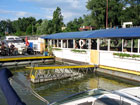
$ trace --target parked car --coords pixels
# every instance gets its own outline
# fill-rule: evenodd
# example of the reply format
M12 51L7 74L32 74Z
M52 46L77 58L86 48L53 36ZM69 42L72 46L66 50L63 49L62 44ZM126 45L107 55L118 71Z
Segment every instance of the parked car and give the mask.
M26 46L25 43L20 37L16 36L6 36L4 42L5 40L9 47L12 43L15 47L16 48L17 48L18 55L19 54L24 54L26 50Z

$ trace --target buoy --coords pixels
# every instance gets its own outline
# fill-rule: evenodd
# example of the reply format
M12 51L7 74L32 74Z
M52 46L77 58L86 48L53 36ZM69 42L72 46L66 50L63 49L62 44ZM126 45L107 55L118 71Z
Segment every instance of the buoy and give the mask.
M79 44L81 48L85 45L85 41L83 40L79 40Z

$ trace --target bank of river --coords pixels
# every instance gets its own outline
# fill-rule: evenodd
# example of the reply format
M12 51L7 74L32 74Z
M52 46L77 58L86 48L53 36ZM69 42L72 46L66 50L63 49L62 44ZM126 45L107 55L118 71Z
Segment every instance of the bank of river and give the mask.
M19 79L23 81L23 82L27 87L27 85L31 87L39 94L50 102L61 99L75 93L83 91L90 89L99 88L97 87L109 90L114 90L123 88L136 86L140 86L140 83L129 81L123 79L117 78L115 78L111 76L106 75L102 75L98 73L91 73L77 79L73 78L69 79L60 80L48 82L43 83L35 84L30 83L29 76L29 71L24 69L25 68L13 68L12 71L14 75L15 76ZM13 81L11 83L14 88L23 101L28 105L46 105L31 94L31 93L19 84ZM0 91L0 105L7 105L6 101L3 95L1 89Z

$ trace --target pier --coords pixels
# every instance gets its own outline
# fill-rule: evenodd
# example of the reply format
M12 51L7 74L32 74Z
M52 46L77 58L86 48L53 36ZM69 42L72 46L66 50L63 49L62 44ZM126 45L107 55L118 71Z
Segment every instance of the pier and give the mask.
M54 56L49 56L35 55L26 55L28 56L24 55L20 55L22 56L9 56L1 57L0 60L0 66L8 66L15 65L26 64L37 63L41 62L54 61Z
M25 68L31 69L30 76L32 82L35 83L50 81L55 80L68 78L75 77L77 78L87 73L88 72L93 72L95 67L94 65L52 65L54 66L50 65L52 66L48 66L34 67L27 67Z

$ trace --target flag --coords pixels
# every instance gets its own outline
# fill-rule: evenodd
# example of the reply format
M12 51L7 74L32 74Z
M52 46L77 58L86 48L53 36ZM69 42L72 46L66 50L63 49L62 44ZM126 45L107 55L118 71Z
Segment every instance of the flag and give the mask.
M27 37L25 37L25 42L26 46L29 46L29 43Z

